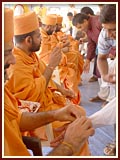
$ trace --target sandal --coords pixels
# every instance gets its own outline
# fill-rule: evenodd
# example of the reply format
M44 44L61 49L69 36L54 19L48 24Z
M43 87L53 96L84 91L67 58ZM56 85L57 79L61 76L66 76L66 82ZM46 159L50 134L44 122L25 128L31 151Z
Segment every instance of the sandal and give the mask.
M107 156L115 156L116 154L116 144L114 143L108 143L106 147L104 149L104 154Z

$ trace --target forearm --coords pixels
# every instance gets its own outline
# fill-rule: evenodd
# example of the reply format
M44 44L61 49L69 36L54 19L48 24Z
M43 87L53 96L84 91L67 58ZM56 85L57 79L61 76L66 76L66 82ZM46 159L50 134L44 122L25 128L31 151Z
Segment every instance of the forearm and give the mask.
M55 116L55 112L57 111L48 111L48 112L32 113L25 112L23 113L22 114L20 122L20 130L23 131L27 131L32 130L36 128L40 127L44 125L52 122L56 120L54 114Z
M102 127L108 125L112 125L116 123L116 98L115 98L109 102L106 106L99 111L95 113L89 117L91 119L93 127L96 128Z
M63 87L55 82L57 89L58 92L63 93L63 89L64 91Z
M62 47L62 52L65 53L69 51L69 48L68 47L64 47L63 49Z
M107 56L98 55L97 62L98 68L101 75L102 76L106 75L107 73L108 75L108 67Z
M44 73L45 74L43 74L46 80L46 88L51 78L52 74L54 70L54 67L48 65L48 67L47 65Z
M51 151L48 155L49 156L72 156L73 154L72 150L67 146L61 143L60 145Z

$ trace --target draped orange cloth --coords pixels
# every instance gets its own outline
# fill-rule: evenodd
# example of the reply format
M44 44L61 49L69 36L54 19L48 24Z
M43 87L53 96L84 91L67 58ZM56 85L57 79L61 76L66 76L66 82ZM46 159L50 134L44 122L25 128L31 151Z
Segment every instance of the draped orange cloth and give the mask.
M4 13L4 49L7 50L11 49L13 46L13 40L14 30L14 26L13 23L14 25L13 16L13 10L8 8L5 8Z
M64 96L62 95L56 94L54 91L56 90L56 86L52 80L49 83L47 89L46 86L46 81L44 75L43 77L43 73L44 71L46 66L45 65L42 61L40 61L35 53L32 53L31 56L28 56L25 52L20 49L15 47L13 52L15 57L16 57L16 64L11 67L10 72L11 74L10 79L7 83L6 85L15 97L19 99L34 101L39 102L41 103L41 107L39 111L46 111L51 110L58 109L65 106L66 100ZM80 152L80 155L90 155L88 145L88 143L86 142ZM52 123L54 129L61 126L67 122L59 122L57 121ZM41 133L38 127L32 134L40 138L46 138L45 136L43 137L41 137ZM85 111L82 107L78 106L79 107L81 111L81 115L85 115ZM59 134L58 133L54 131L54 135L55 137ZM42 135L43 136L43 132Z
M77 40L73 39L71 35L67 35L68 39L70 43L69 47L69 51L64 54L67 56L67 62L69 62L75 64L77 67L77 79L79 83L81 81L81 78L80 77L83 71L83 67L84 61L82 56L79 51L79 44ZM61 37L66 35L65 34L65 33L61 31L59 32L57 32L56 35L58 40L60 40Z
M16 100L14 96L10 93L8 89L5 86L4 103L4 156L30 156L30 155L27 149L22 140L21 132L20 131L19 126L19 122L21 115L18 109L18 105Z
M43 60L47 65L49 61L49 57L51 52L51 37L49 36L48 35L41 27L40 30L40 31L42 39L41 44L40 51L37 52L38 55L41 60Z
M74 104L80 104L81 98L80 91L78 87L79 82L80 84L81 79L80 75L82 74L83 68L83 64L84 62L82 57L80 53L79 52L79 46L78 41L75 40L71 37L73 36L67 35L68 37L68 39L70 43L69 47L69 51L65 52L64 55L65 55L67 59L67 63L65 64L63 64L63 63L59 65L60 75L61 82L64 83L65 88L72 89L75 93L76 97L71 99ZM54 38L53 37L54 36L55 36L59 43L61 37L66 35L64 33L60 31L61 32L54 33L54 35L52 35L51 41L52 39L52 42Z
M72 89L75 93L75 98L72 98L71 101L75 104L80 104L81 98L80 92L78 86L79 82L80 84L81 79L80 75L82 74L83 68L83 62L84 64L83 58L79 52L79 45L77 41L75 40L70 36L69 37L70 44L69 49L69 51L64 54L63 52L62 55L62 59L60 64L59 65L60 79L62 84L64 84L64 87L68 89ZM42 38L42 42L39 55L40 59L42 59L47 65L49 61L49 57L52 50L58 43L60 39L60 37L64 35L64 33L63 32L59 32L52 34L54 35L49 35L42 29L40 29Z

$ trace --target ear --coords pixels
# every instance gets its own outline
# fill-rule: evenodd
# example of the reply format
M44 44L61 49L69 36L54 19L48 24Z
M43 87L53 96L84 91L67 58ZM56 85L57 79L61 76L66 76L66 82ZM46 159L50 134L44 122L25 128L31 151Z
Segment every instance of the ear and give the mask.
M32 37L30 36L28 36L25 38L25 42L29 45L33 44L32 43Z

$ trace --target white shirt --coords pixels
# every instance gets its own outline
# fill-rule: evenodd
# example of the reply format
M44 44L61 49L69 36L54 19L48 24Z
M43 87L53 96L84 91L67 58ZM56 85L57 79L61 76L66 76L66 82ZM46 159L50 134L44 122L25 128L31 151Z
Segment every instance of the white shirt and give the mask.
M98 42L98 54L108 54L111 48L116 46L116 40L108 38L107 34L107 30L103 28L100 33L99 35Z
M114 99L109 102L106 106L97 112L93 114L89 117L91 120L94 128L97 128L102 127L108 125L112 125L116 123L116 96Z

